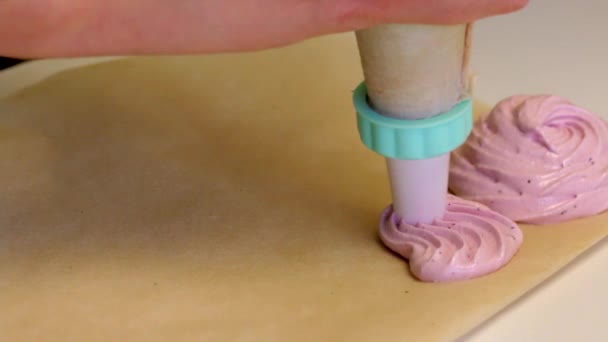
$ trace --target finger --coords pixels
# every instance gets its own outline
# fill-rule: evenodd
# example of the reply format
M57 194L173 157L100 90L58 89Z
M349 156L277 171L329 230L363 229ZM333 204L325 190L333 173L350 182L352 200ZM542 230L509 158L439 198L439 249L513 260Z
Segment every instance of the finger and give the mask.
M454 24L467 23L492 16L510 13L524 8L529 0L433 0L429 1L411 0L347 0L342 2L342 9L336 22L340 30L353 30L375 25L389 23L448 24Z
M509 12L525 6L527 0L239 0L176 0L172 1L160 0L3 0L0 4L0 55L19 57L64 57L92 55L185 54L258 50L289 44L315 36L358 29L382 23L418 23L447 24L468 22L485 17Z

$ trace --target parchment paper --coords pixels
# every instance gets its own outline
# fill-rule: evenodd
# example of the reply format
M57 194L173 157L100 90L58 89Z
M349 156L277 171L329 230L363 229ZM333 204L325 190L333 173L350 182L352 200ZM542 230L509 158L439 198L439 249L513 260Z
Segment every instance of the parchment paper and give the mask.
M450 284L424 284L413 280L404 261L384 248L376 237L380 211L391 201L383 159L365 148L358 139L350 92L362 78L354 38L344 35L312 41L280 50L231 56L135 58L64 72L0 102L0 340L5 341L402 341L443 341L457 338L519 298L608 233L607 215L550 226L524 227L527 241L512 263L497 273L476 280Z

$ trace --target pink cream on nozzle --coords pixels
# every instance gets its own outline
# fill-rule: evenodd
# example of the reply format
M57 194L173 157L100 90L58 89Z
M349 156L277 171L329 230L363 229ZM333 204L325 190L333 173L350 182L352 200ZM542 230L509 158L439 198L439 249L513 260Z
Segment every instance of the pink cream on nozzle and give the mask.
M408 259L411 272L417 279L428 282L449 282L469 279L482 276L494 272L508 263L518 251L523 241L523 234L517 224L508 218L480 204L448 195L447 211L442 219L436 220L430 224L409 224L398 217L391 206L384 211L380 224L380 237L384 244L393 251Z
M467 142L452 154L449 184L451 190L460 197L482 203L517 222L539 224L554 223L597 214L608 209L608 124L599 117L557 96L528 96L518 95L503 100L486 116L477 122Z

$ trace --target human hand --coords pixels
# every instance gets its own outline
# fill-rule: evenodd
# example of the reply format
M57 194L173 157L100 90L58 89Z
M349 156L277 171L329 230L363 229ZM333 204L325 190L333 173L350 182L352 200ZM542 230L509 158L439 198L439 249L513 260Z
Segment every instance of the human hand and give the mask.
M485 17L512 12L525 6L528 0L129 0L0 0L0 55L30 58L100 55L177 54L249 51L286 45L316 36L360 29L380 24L391 23L451 24L471 22Z

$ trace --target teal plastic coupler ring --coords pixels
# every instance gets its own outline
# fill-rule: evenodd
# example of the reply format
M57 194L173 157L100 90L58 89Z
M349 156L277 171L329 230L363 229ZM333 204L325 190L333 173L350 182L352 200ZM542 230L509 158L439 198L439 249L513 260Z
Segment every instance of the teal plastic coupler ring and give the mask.
M368 103L367 88L363 81L354 92L353 100L357 113L358 128L361 139L366 146L376 152L388 158L412 160L433 158L453 151L464 143L472 130L473 122L473 102L470 98L462 100L449 111L434 116L426 119L406 120L384 116L376 112Z

